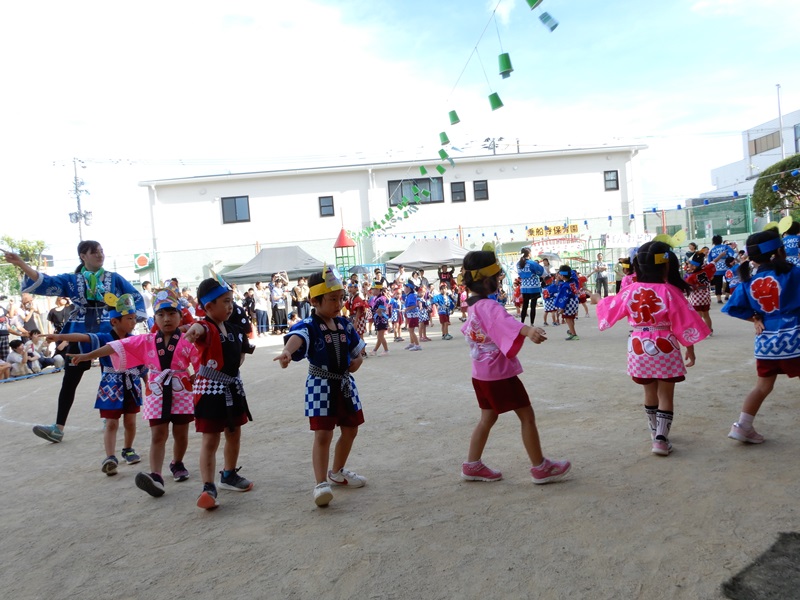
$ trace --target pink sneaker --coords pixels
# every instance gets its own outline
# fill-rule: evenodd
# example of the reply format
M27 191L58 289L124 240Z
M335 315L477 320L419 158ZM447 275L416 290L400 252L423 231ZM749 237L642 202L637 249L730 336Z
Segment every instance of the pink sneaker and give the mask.
M572 464L568 461L555 461L545 458L543 464L538 467L531 467L530 471L534 484L545 484L559 479L569 472Z
M652 453L658 455L663 456L667 456L673 451L672 445L668 440L662 440L654 439L652 443Z
M764 437L756 432L755 429L751 428L747 430L741 427L738 422L733 424L728 436L730 438L744 443L759 444L764 442Z
M492 469L487 466L480 461L476 462L478 463L472 464L466 462L462 464L462 470L461 475L462 479L469 481L481 481L488 482L499 481L502 477L502 473Z

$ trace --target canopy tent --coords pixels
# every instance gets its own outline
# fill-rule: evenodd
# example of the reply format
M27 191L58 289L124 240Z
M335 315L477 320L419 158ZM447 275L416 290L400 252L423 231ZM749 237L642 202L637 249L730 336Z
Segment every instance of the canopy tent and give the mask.
M264 248L248 262L238 268L222 273L225 280L234 283L252 283L258 281L269 281L274 273L285 271L291 280L302 276L306 277L313 273L322 271L324 263L308 254L298 246Z
M401 265L405 267L407 272L414 269L435 270L443 265L452 266L460 266L468 250L460 246L451 240L445 239L417 239L405 251L386 263L388 270L397 270Z

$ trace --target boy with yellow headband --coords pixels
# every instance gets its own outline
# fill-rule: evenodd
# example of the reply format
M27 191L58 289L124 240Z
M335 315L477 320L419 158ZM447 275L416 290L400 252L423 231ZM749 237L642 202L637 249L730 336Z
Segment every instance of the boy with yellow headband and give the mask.
M313 491L316 506L327 506L333 498L331 484L342 487L358 488L365 485L366 478L344 468L359 427L365 421L355 382L351 374L358 370L363 361L361 354L366 345L350 322L340 315L345 293L339 272L334 267L325 267L322 273L314 273L309 279L310 299L313 309L311 317L295 324L284 338L285 346L279 356L274 359L285 369L291 361L309 360L309 369L305 390L305 414L310 420L310 429L314 431L312 459L316 485ZM340 437L335 446L332 470L328 470L330 451L334 428L340 426Z

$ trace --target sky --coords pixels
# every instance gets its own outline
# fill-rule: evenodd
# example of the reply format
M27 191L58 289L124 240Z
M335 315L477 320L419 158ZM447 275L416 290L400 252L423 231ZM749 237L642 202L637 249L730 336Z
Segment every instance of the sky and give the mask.
M56 258L74 258L79 228L67 216L78 208L71 191L74 163L86 189L81 208L93 212L92 225L83 228L84 239L99 239L110 256L150 250L146 190L137 185L142 180L305 166L350 164L371 160L423 160L437 156L439 131L445 131L460 155L484 155L483 139L503 137L498 152L530 151L585 145L645 144L639 171L643 208L670 208L711 188L710 169L742 159L741 131L778 117L778 83L783 114L800 109L796 51L800 4L790 0L672 0L664 3L635 0L546 0L533 12L524 0L247 0L223 2L175 0L128 3L89 0L4 3L0 11L0 75L4 89L0 121L0 171L4 189L0 235L45 241ZM497 55L509 52L515 71L505 80L497 74ZM552 33L538 19L544 10L560 23ZM492 112L487 98L496 91L506 106ZM446 114L455 108L462 122L451 127Z

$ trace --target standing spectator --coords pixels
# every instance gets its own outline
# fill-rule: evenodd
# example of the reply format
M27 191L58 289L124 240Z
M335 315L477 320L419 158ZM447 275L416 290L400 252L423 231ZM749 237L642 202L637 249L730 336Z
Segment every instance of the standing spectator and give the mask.
M531 260L531 249L525 246L521 251L521 257L517 264L517 270L520 280L520 288L522 300L521 321L524 323L528 313L528 308L530 305L531 323L532 327L535 322L537 303L542 291L541 284L541 278L545 272L543 267L537 262Z
M118 296L129 293L133 296L139 320L146 319L143 298L127 280L115 273L105 271L103 267L105 258L102 246L97 241L85 240L76 247L81 262L73 273L52 276L40 273L15 253L5 252L5 260L24 271L23 289L29 293L69 297L76 306L63 329L62 333L84 333L111 332L110 320L104 299L105 293L110 292ZM66 365L59 395L56 421L52 426L37 425L33 427L34 434L54 443L62 442L64 426L75 397L75 393L84 373L91 367L90 361L78 365ZM72 354L80 354L80 348L76 345L70 349Z
M277 335L282 333L286 333L288 329L287 320L288 322L287 311L286 294L284 290L284 280L280 277L274 280L271 289L271 297L273 317L273 334Z
M726 256L735 257L736 255L733 249L728 245L723 243L722 236L716 234L712 239L713 246L709 251L707 255L709 264L714 264L716 270L712 281L714 288L714 292L718 304L722 304L722 286L725 273L727 269L725 262Z
M386 278L383 274L380 268L376 268L374 272L373 284L377 284L381 286L381 290L382 289L388 288L389 284L388 280Z
M269 313L271 302L267 295L270 291L259 280L254 291L255 311L257 323L258 336L266 335L269 331Z
M145 309L147 316L147 328L148 330L152 329L154 322L153 299L153 295L151 290L152 286L151 281L146 281L142 283L142 296L144 301ZM60 331L56 331L55 333L60 333Z
M603 259L602 253L597 254L597 260L594 266L593 272L595 275L595 291L599 296L601 289L603 290L603 297L608 297L608 281L607 266Z
M401 286L406 282L406 274L403 265L400 265L394 279L393 283L397 284Z
M453 277L454 271L453 266L448 269L448 265L441 265L438 271L438 275L440 284L445 283L450 289L452 286Z
M0 362L5 361L8 356L9 350L9 322L8 311L5 304L7 300L7 296L0 296Z
M18 324L17 328L25 331L29 335L31 331L40 329L37 319L40 313L33 300L33 296L29 293L23 293L20 307L16 316Z
M243 308L247 317L251 324L251 334L253 327L257 328L257 325L255 309L255 290L251 286L245 293L243 297Z
M293 304L295 307L295 311L299 319L302 320L310 316L309 290L305 276L297 279L297 285L292 290Z

